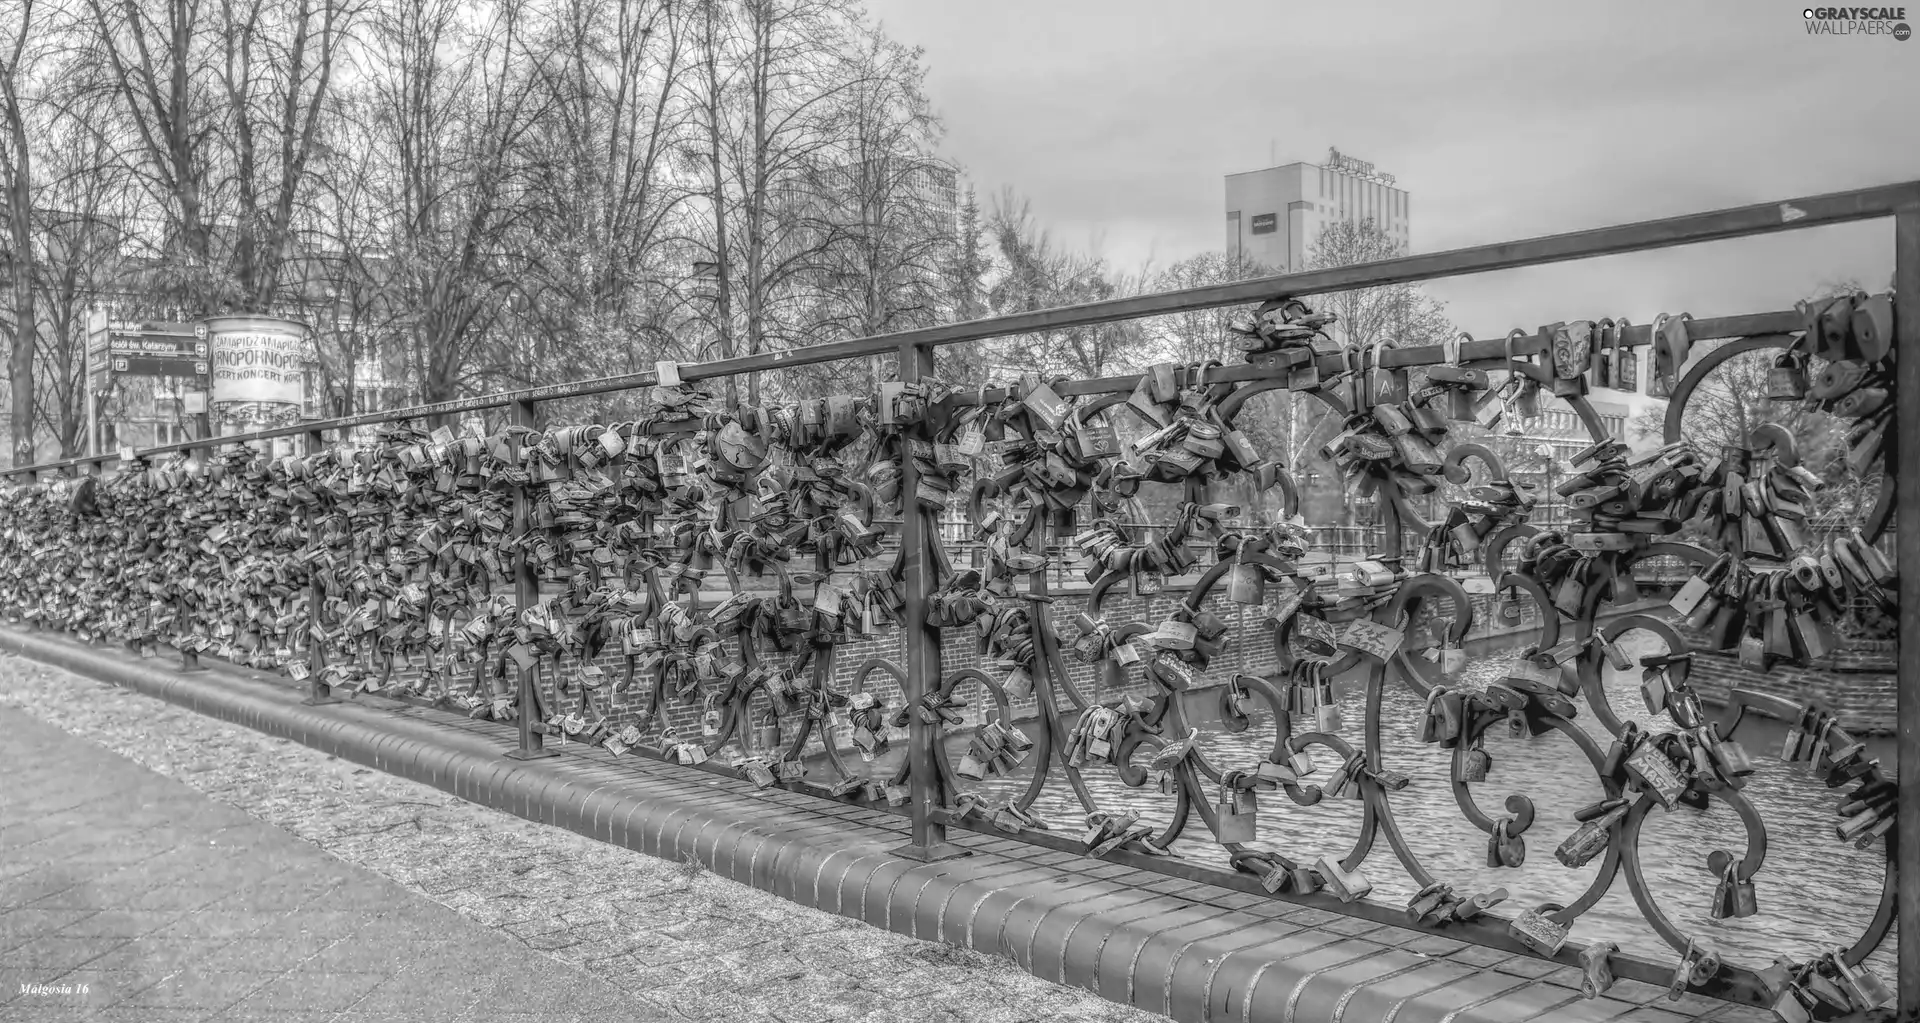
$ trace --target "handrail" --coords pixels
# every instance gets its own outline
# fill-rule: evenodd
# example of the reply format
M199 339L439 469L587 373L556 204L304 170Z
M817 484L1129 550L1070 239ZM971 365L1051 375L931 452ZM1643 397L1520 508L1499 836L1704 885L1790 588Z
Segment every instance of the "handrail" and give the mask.
M1339 292L1852 222L1886 216L1903 208L1920 207L1920 180L1485 245L1137 296L1091 302L681 366L680 379L692 381L890 353L904 346L941 346L1048 329L1060 329L1293 296ZM653 370L459 399L147 448L135 452L142 457L391 422L653 386L659 378ZM115 461L119 454L100 453L0 471L6 477ZM1646 344L1644 328L1627 343Z

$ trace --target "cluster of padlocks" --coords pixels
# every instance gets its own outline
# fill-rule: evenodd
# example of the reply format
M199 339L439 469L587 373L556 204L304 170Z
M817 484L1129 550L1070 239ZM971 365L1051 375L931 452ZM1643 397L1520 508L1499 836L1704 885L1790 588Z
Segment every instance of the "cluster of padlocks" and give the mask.
M0 608L9 620L69 631L86 641L113 640L144 653L163 643L192 656L207 652L258 668L289 662L293 645L304 644L310 625L310 581L330 566L325 551L348 540L349 532L305 515L287 497L304 486L283 468L256 464L248 458L226 457L195 470L180 457L102 482L89 477L13 489L0 505ZM359 622L347 614L340 629Z
M1533 590L1554 633L1482 689L1427 684L1419 738L1453 753L1453 782L1485 783L1494 763L1484 740L1501 721L1519 739L1567 727L1595 673L1639 671L1647 713L1670 719L1666 732L1623 721L1598 771L1606 796L1576 812L1554 858L1571 869L1618 848L1620 827L1643 798L1669 810L1742 789L1755 766L1688 686L1689 642L1665 626L1666 651L1638 657L1592 624L1598 606L1637 599L1632 567L1651 541L1695 523L1725 549L1672 599L1707 650L1735 650L1746 667L1812 660L1834 647L1833 621L1848 600L1891 602L1892 566L1860 535L1808 552L1801 530L1818 477L1798 465L1785 431L1764 429L1712 459L1682 442L1637 459L1607 439L1574 456L1578 472L1560 488L1574 524L1548 533L1524 526L1535 495L1504 477L1490 451L1459 441L1450 423L1494 424L1637 373L1621 320L1550 324L1537 362L1518 362L1519 331L1507 338L1509 380L1499 389L1450 342L1414 389L1401 352L1333 345L1322 316L1293 301L1268 304L1245 330L1250 358L1351 417L1322 453L1360 493L1421 494L1468 481L1461 459L1478 456L1492 469L1430 532L1416 559L1361 558L1334 579L1302 573L1307 537L1298 519L1230 529L1241 509L1208 501L1207 485L1238 474L1271 488L1285 476L1233 422L1248 393L1217 365L1149 367L1132 389L1084 401L1036 375L976 397L932 383L887 384L877 396L728 409L696 387L664 386L645 421L548 429L384 426L376 442L275 459L237 450L196 466L182 456L123 465L116 475L20 487L0 507L0 613L144 649L158 642L363 692L402 690L560 738L701 765L736 738L752 750L731 765L760 787L800 781L808 772L780 720L796 713L821 730L840 711L864 764L890 752L889 733L917 720L933 735L973 727L964 756L935 772L978 783L1025 767L1033 746L1004 703L1034 699L1043 729L1078 711L1050 753L1069 772L1098 766L1190 799L1218 841L1269 890L1365 899L1373 885L1336 857L1306 865L1240 848L1258 838L1259 792L1284 789L1298 802L1382 799L1411 781L1332 735L1343 726L1334 670L1402 666L1409 585L1467 600L1444 573L1520 539L1516 568L1499 583ZM1769 385L1856 420L1852 453L1888 451L1889 328L1879 301L1859 297L1808 311L1809 335L1781 356ZM901 624L908 571L919 571L929 626L978 630L982 670L1003 713L975 724L950 677L897 709L872 691L839 692L829 683L835 647ZM1283 671L1271 679L1236 677L1222 692L1222 720L1243 727L1264 702L1280 735L1272 754L1246 769L1211 768L1174 707L1229 648L1228 622L1205 603L1216 590L1272 628ZM1864 849L1892 829L1894 783L1818 710L1806 708L1780 759L1822 764L1830 787L1852 786L1836 835ZM1094 590L1069 651L1115 688L1139 678L1145 689L1085 700L1066 683L1048 597L1017 586L1071 550ZM1781 1015L1835 1003L1878 982L1833 957L1780 967ZM1138 811L1088 808L1087 852L1168 853ZM1473 920L1508 897L1504 889L1466 895L1435 882L1408 902L1408 918L1434 928ZM1203 578L1154 625L1102 617L1101 593L1151 594L1196 568ZM1757 889L1740 856L1715 852L1711 916L1737 919L1758 913ZM1027 795L993 807L933 778L950 822L982 816L1009 833L1040 826ZM1147 482L1184 488L1179 514L1148 538L1121 524L1127 504ZM1488 867L1522 867L1532 812L1513 805L1486 823ZM1574 920L1562 907L1531 907L1510 922L1514 938L1547 957L1561 950ZM952 566L932 527L942 511L968 509L984 554L975 566ZM1655 323L1651 373L1671 389L1691 344L1685 316ZM916 514L924 547L883 563L876 509ZM907 767L884 779L843 773L831 793L905 804ZM1686 948L1675 990L1711 982L1721 967L1710 949ZM1425 658L1447 677L1466 661L1449 627ZM1604 944L1583 954L1591 997L1611 984ZM1316 743L1338 752L1326 782L1310 786ZM667 703L698 707L694 725L666 721ZM525 707L516 680L537 667L542 681ZM1829 361L1818 383L1804 380L1808 354ZM1124 411L1143 429L1129 442L1112 418ZM732 592L709 608L701 594L724 584Z
M540 730L622 751L641 741L638 726L611 726L617 697L654 683L636 724L646 725L665 697L725 703L759 691L783 711L821 695L801 675L819 649L896 624L902 604L898 568L867 567L883 533L871 523L873 493L829 456L867 433L869 403L845 397L730 415L692 388L662 388L655 416L646 423L487 432L472 420L460 431L384 425L373 443L274 459L242 447L197 463L180 454L123 464L115 474L12 487L0 508L0 608L8 617L145 649L157 642L303 678L316 667L323 682L348 691L406 691L504 721L532 713ZM718 570L777 578L773 593L738 593L707 611L699 607L699 590ZM552 687L534 690L535 707L522 708L510 678L542 664ZM513 591L520 563L537 588L524 607ZM627 658L625 677L611 678L599 661L615 652ZM756 644L793 664L760 664ZM814 573L788 567L804 554L816 555ZM748 495L758 502L753 516L732 513Z

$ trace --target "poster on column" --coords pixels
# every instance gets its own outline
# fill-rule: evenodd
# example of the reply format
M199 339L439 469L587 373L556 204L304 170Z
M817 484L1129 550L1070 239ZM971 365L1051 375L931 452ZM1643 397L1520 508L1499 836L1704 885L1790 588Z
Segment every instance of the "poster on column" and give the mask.
M256 423L281 426L298 420L305 402L306 376L303 355L304 324L267 316L211 317L207 323L212 343L212 412L229 424Z

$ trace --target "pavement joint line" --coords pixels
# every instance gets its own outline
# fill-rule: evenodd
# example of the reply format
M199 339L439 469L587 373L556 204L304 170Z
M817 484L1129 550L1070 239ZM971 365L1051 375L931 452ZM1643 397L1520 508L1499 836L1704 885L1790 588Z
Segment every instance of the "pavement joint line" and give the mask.
M1095 912L1087 912L1077 917L1061 939L1059 973L1055 983L1066 984L1067 964L1067 952L1071 945L1073 937L1084 923L1095 916ZM1123 890L1118 892L1100 895L1089 901L1088 907L1110 898L1133 898L1132 893ZM1064 907L1056 906L1055 911ZM1040 926L1044 926L1044 917Z
M1154 932L1147 935L1135 948L1126 970L1127 984L1126 1000L1128 1004L1135 1004L1139 962L1145 951L1162 932ZM1222 910L1217 913L1208 915L1185 926L1202 923L1209 923L1236 912L1232 910ZM1178 964L1178 950L1171 959L1166 983L1170 990L1172 982L1172 964ZM1215 932L1215 934L1230 933L1241 928L1234 928L1224 932ZM1181 947L1181 950L1192 945L1191 941ZM1251 922L1240 927L1252 926Z
M1024 962L1019 956L1009 956L1015 961L1031 972L1034 959L1033 943L1046 919L1058 905L1047 909L1036 922L1034 930L1029 934L1024 948L1025 956ZM999 941L1001 948L1005 947L1007 924L1011 921L1013 914L1023 904L1037 899L1034 895L1026 895L1014 900L1000 926ZM1049 892L1063 892L1105 883L1105 879L1083 878L1074 883L1055 887L1050 886Z
M1555 1011L1584 997L1575 992L1543 1008L1529 1018L1537 1020L1547 1018ZM1509 989L1500 994L1470 1006L1454 1010L1445 1016L1439 1023L1455 1023L1459 1014L1469 1008L1478 1008L1513 993L1513 989Z
M1390 972L1369 978L1351 986L1344 990L1335 1005L1329 1023L1343 1023L1345 1013L1352 1000L1363 990L1371 985L1419 971L1427 969L1434 964L1432 960L1422 960ZM1290 1001L1289 1019L1293 1014ZM1303 991L1306 982L1302 982L1301 989Z
M1211 1018L1212 995L1214 983L1223 967L1236 956L1263 947L1280 939L1298 934L1301 930L1293 930L1284 935L1276 936L1263 936L1225 951L1214 961L1203 986L1203 1014ZM1331 939L1323 944L1297 950L1280 957L1279 962L1297 955L1308 954L1343 938L1320 932ZM1260 974L1256 973L1246 989L1249 995ZM1258 968L1262 973L1269 963Z
M1470 977L1477 976L1477 973L1465 973L1445 979L1435 984L1408 994L1397 1001L1384 1013L1381 1023L1395 1023L1401 1010L1421 996L1439 991Z
M1102 935L1092 954L1092 961L1095 965L1095 990L1097 994L1097 979L1099 975L1099 964L1103 961L1105 949L1115 935L1126 929L1125 925L1140 919L1157 916L1165 912L1165 908L1149 901L1140 907L1144 911L1137 916L1122 916L1117 912L1110 918L1114 926ZM1134 960L1136 961L1140 950L1144 949L1146 941L1151 941L1153 931L1148 931L1140 946L1136 948ZM1132 989L1133 971L1130 964L1127 974L1129 990Z
M934 922L934 935L937 940L945 932L954 898L963 890L992 881L1034 871L1033 866L1022 861L1011 861L1001 864L985 864L970 859L953 861L956 881L941 900ZM971 946L973 918L984 899L973 907L968 917L967 937ZM924 888L916 897L914 912L915 935L917 938L919 902L926 893ZM996 952L1001 946L1001 933L996 933ZM1043 872L1042 877L1051 875Z
M1165 1003L1161 1014L1171 1015L1172 1010L1171 1000L1174 987L1174 977L1179 963L1194 946L1204 941L1241 933L1253 928L1275 922L1269 919L1253 919L1248 922L1203 938L1197 938L1187 942L1174 951L1170 957L1164 984ZM1233 952L1251 945L1238 945L1222 955L1222 960Z
M949 860L939 864L939 869L926 876L920 888L914 892L912 904L908 911L908 929L907 934L911 937L918 938L918 916L920 904L928 889L936 882L951 877L955 879L954 888L958 888L965 880L958 875L962 872L959 864L965 860ZM888 911L891 920L891 902Z
M1511 977L1515 982L1493 993L1453 1009L1441 1016L1437 1023L1455 1023L1461 1014L1493 1002L1516 990L1522 989L1534 983L1523 978Z

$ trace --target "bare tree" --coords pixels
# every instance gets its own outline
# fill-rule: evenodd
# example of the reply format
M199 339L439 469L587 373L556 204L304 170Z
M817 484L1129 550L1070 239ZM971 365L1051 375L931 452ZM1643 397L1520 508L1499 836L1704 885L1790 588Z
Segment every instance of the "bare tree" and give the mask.
M463 0L394 0L372 14L365 72L371 111L358 144L372 148L371 178L387 220L382 237L382 299L403 342L400 357L425 402L449 400L484 379L497 379L524 359L529 339L494 334L513 280L526 266L516 242L532 200L526 140L534 124L547 113L543 92L528 87L530 77L546 73L545 55L527 46L524 2L504 0L480 11L477 23L469 25Z
M1347 346L1369 346L1383 343L1402 347L1436 344L1453 338L1458 331L1444 314L1444 305L1425 294L1417 285L1401 284L1306 297L1305 301L1318 311L1335 313L1338 317L1330 332L1334 339ZM1405 255L1405 248L1371 218L1356 221L1342 220L1325 224L1308 250L1307 269L1322 269L1372 262Z
M529 221L529 266L518 286L526 315L516 317L540 343L536 360L517 368L516 375L528 381L560 372L577 376L634 371L672 353L670 339L644 328L670 299L662 281L668 240L685 193L668 174L668 158L684 137L687 116L679 97L694 66L690 46L696 26L690 8L657 0L556 0L538 44L550 53L535 85L547 95L548 115L536 124L527 141L538 155L530 170L537 201Z
M1140 322L1157 358L1178 363L1204 362L1209 360L1238 361L1241 355L1240 336L1229 328L1234 319L1245 312L1229 306L1157 316ZM1235 282L1261 276L1270 271L1251 260L1216 251L1202 253L1173 264L1154 276L1151 283L1154 291L1179 290Z
M858 35L861 48L849 69L855 81L838 99L844 137L803 175L808 201L831 240L814 255L814 271L796 282L808 338L815 341L875 335L930 325L945 317L952 249L960 243L958 173L934 155L941 128L924 97L921 52L891 41L875 30ZM813 367L788 379L811 378L808 393L849 387L844 368ZM868 380L854 390L877 388L887 358L868 359Z
M33 0L21 0L17 17L11 25L0 26L0 128L6 135L0 142L0 187L4 187L7 228L7 264L12 294L12 314L8 366L10 381L9 425L13 442L13 465L25 465L34 462L34 357L38 328L35 297L33 150L29 141L28 78L36 53L28 47L34 32L35 9Z
M38 135L39 164L43 172L34 222L42 253L35 281L40 327L37 343L36 402L38 419L58 443L61 457L77 456L86 444L86 365L84 350L88 309L98 303L114 312L144 312L143 281L134 260L129 259L129 226L141 208L140 189L126 172L112 145L87 124L90 114L100 114L98 99L80 99L78 107L49 118Z
M319 144L337 69L362 0L87 0L82 85L114 98L116 116L102 119L98 129L124 147L128 169L140 175L167 219L166 276L182 305L200 314L229 308L265 312L275 307L286 262L297 257L293 237L310 188L309 164Z
M219 79L224 130L218 133L233 190L231 260L237 292L231 300L246 310L266 311L276 303L288 260L296 257L292 243L296 220L311 188L308 169L321 139L322 124L347 35L361 11L361 0L220 0L214 20L220 50Z
M996 198L987 224L997 258L996 279L988 291L988 304L996 316L1105 299L1144 291L1147 273L1111 276L1104 260L1062 248L1034 218L1029 203L1006 189ZM1105 376L1137 363L1148 354L1146 335L1137 321L1039 331L1006 339L1002 346L1006 360L1019 367L1086 378Z
M795 301L840 235L820 200L824 183L840 174L849 155L845 142L855 133L848 96L872 83L873 66L864 61L865 15L848 0L743 0L723 6L720 0L704 0L700 45L703 71L693 100L699 143L691 152L706 168L711 230L691 239L716 284L710 321L724 356L806 344L819 338L819 325L795 313L804 305ZM748 401L759 401L759 376L749 377ZM740 305L737 335L734 303Z

